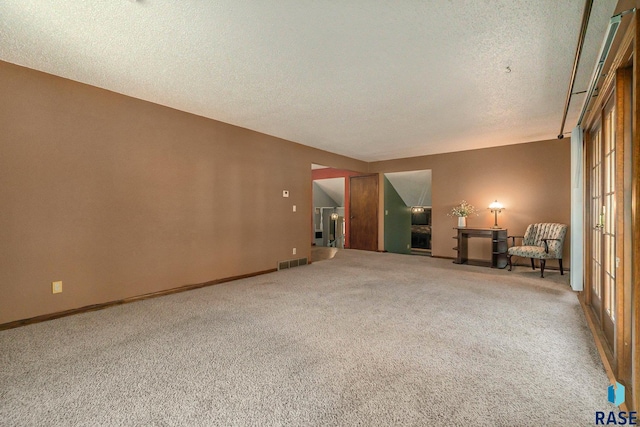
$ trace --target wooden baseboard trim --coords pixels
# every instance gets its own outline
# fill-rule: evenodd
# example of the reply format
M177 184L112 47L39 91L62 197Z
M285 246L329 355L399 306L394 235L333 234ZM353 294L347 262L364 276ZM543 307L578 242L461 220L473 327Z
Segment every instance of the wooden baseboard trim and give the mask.
M192 284L166 290L154 292L103 303L95 304L73 309L63 311L5 323L0 325L0 331L10 329L69 316L87 312L101 310L109 307L172 294L224 283L228 282L257 276L278 271L275 269L270 269L257 272L214 280L197 284Z
M610 356L610 352L605 346L604 342L605 338L604 335L600 329L596 327L596 321L594 315L584 299L584 292L578 292L577 296L594 339L595 344L607 375L611 384L615 383L617 380L613 368L610 363L608 355ZM628 412L628 409L626 403L624 403L618 407L622 411Z

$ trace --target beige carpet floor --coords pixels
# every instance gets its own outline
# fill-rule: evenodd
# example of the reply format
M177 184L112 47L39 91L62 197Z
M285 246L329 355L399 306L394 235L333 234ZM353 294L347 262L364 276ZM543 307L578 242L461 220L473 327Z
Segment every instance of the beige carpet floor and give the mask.
M148 300L0 332L0 425L5 426L281 426L585 426L594 424L595 411L615 410L607 401L608 381L575 294L569 290L566 278L551 270L545 279L523 266L513 272L452 264L450 260L343 250L333 259L257 277Z

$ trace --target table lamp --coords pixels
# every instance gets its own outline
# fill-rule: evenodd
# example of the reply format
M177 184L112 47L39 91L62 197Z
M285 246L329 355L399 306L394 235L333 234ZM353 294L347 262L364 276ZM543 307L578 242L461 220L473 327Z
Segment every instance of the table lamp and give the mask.
M498 215L504 208L504 206L496 200L490 204L489 208L493 214L494 212L495 218L495 222L493 227L491 228L495 229L499 229L498 223L497 219Z

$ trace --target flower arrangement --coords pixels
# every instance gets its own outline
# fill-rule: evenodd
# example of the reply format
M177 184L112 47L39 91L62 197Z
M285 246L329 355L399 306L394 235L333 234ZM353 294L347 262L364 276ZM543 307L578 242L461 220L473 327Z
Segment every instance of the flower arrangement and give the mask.
M462 200L461 204L452 208L451 212L450 212L449 216L461 217L465 217L469 216L473 214L477 214L477 209L472 205L471 205L464 200Z

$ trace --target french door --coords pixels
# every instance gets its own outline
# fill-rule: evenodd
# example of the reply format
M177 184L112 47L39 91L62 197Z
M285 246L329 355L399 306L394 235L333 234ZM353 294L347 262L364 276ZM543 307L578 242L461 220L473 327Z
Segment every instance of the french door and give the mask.
M588 190L590 197L590 206L589 225L590 229L589 268L588 280L590 288L590 302L610 347L614 348L616 316L616 267L617 263L616 252L616 114L613 95L604 108L601 120L595 125L590 133L589 162L590 172Z
M584 235L585 239L584 258L584 301L587 307L585 313L594 327L594 335L602 350L603 361L619 383L625 386L628 409L640 410L640 342L639 338L640 324L640 198L640 86L640 13L636 12L626 22L627 27L615 37L620 43L612 50L607 69L603 69L598 82L598 94L587 101L584 141ZM640 0L635 0L636 6L640 5Z

